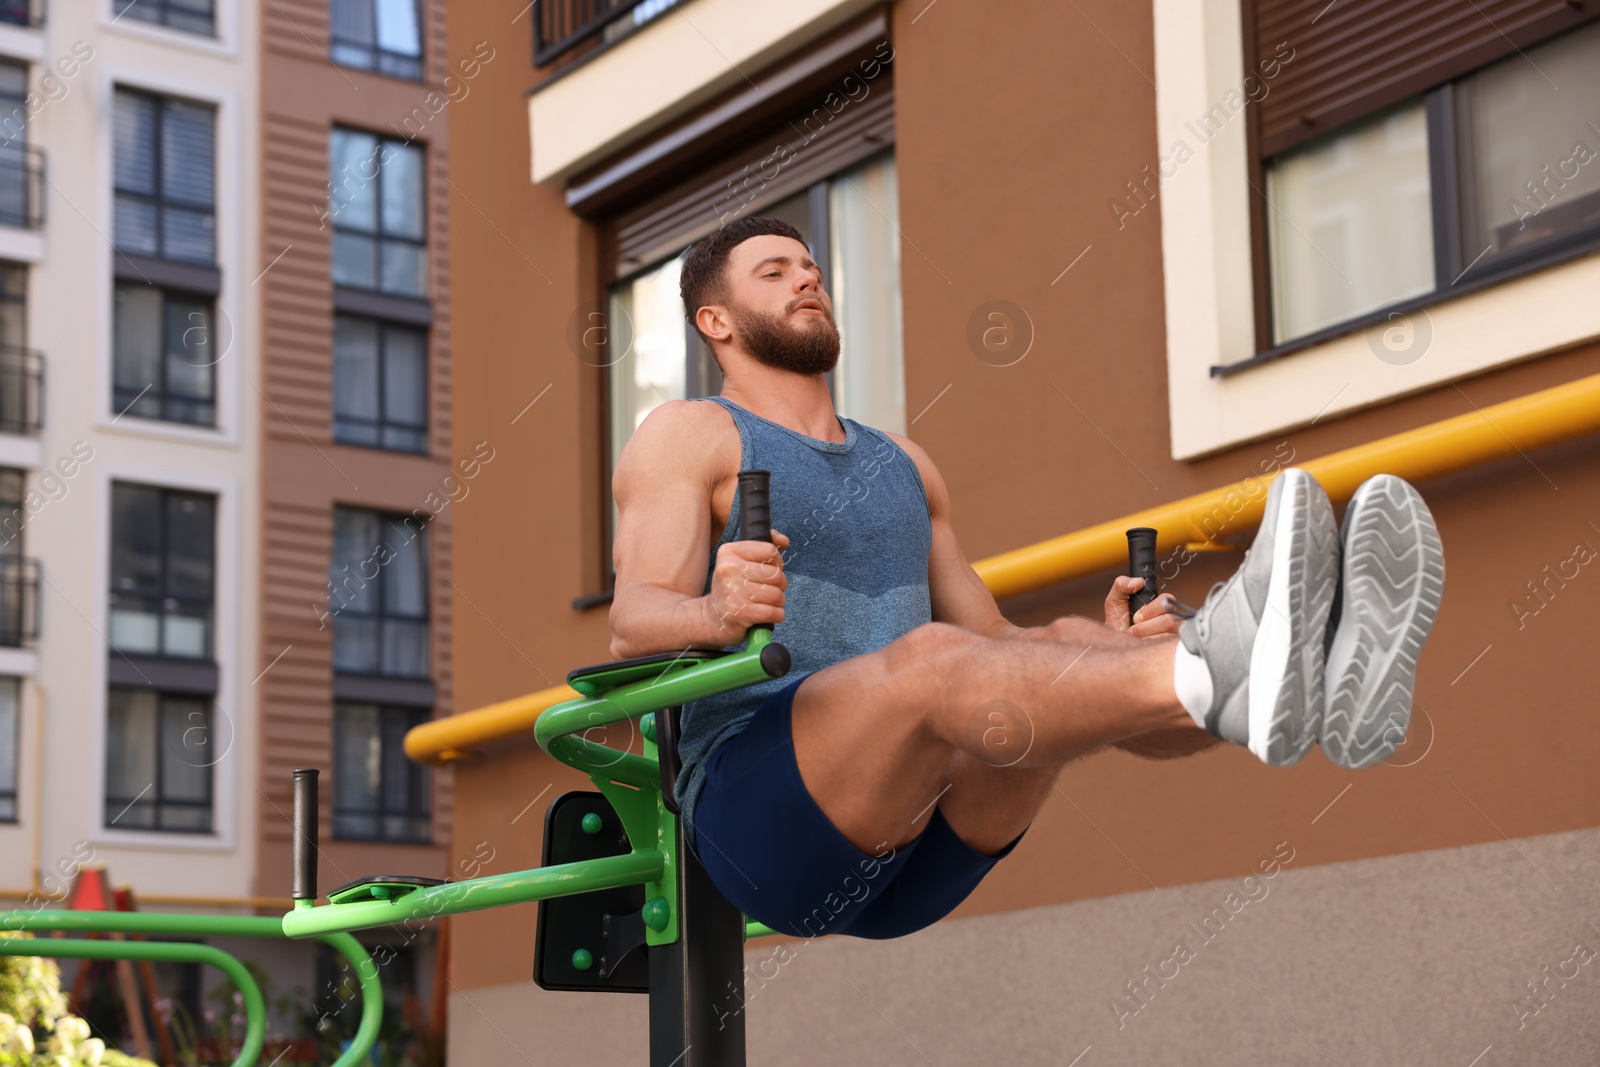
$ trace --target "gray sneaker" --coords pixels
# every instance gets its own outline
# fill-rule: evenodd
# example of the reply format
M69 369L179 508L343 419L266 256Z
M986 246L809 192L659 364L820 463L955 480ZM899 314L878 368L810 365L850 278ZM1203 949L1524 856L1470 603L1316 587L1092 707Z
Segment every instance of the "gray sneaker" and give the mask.
M1213 703L1205 718L1206 729L1219 738L1244 745L1270 766L1283 767L1297 762L1320 736L1324 703L1324 642L1337 574L1338 532L1331 504L1319 483L1302 468L1287 468L1270 485L1260 528L1237 573L1213 588L1202 607L1178 629L1182 644L1205 661L1213 682Z
M1442 596L1444 564L1441 541L1433 518L1417 489L1396 476L1381 473L1362 483L1348 506L1341 530L1340 592L1327 625L1325 707L1320 739L1325 755L1336 764L1353 769L1367 768L1389 757L1404 740L1409 723L1417 661L1435 620Z

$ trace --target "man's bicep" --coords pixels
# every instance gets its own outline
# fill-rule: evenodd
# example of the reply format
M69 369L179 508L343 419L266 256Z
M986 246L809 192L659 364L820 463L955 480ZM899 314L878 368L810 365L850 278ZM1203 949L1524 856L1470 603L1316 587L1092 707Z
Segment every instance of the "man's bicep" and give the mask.
M708 567L709 519L709 486L692 449L680 440L682 428L671 423L677 416L664 405L647 417L626 444L613 477L613 492L618 508L618 524L613 543L613 565L617 574L616 597L634 585L651 585L698 597L702 592Z

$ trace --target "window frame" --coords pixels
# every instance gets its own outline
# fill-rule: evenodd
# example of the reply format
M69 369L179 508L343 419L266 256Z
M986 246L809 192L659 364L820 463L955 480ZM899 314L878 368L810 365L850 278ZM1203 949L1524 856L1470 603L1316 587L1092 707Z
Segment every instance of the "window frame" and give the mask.
M10 685L14 689L13 708L13 736L11 740L11 749L13 756L13 764L10 768L11 789L0 789L0 825L14 825L20 823L21 763L21 741L23 713L23 694L22 679L14 675L0 675L0 686ZM5 812L9 806L9 815Z
M366 230L341 222L342 210L333 212L331 218L333 236L330 240L330 278L335 287L359 293L369 293L415 301L430 301L432 293L432 261L430 253L429 168L430 157L426 145L354 126L334 123L329 130L329 183L330 201L336 193L333 171L333 139L340 133L371 137L374 141L373 159L380 156L384 145L391 144L403 150L414 150L420 155L419 172L421 179L419 211L420 238L391 235L385 230L383 215L384 168L380 160L372 179L374 228ZM375 265L374 277L377 284L369 287L333 278L334 264L331 246L341 232L373 241ZM414 293L382 288L382 254L386 243L405 244L421 250L423 263L421 292Z
M426 26L426 12L424 0L411 0L415 15L418 40L418 53L414 56L389 51L376 43L378 6L383 0L329 0L329 58L336 66L411 82L425 82L428 53ZM342 2L363 4L372 11L375 41L371 44L338 37L334 29L336 22L333 7ZM340 47L362 50L367 53L371 62L366 66L348 63L337 57ZM404 74L382 68L385 57L415 63L416 74Z
M1212 377L1224 378L1341 337L1469 295L1600 250L1600 222L1494 257L1486 264L1470 259L1464 247L1462 183L1469 177L1460 155L1458 85L1479 72L1509 59L1504 56L1460 74L1427 91L1378 108L1268 159L1258 152L1257 121L1249 123L1249 169L1252 265L1255 300L1255 352L1250 358L1210 366ZM1427 130L1434 287L1428 292L1390 303L1283 342L1273 343L1274 266L1268 242L1270 205L1266 198L1267 174L1274 159L1348 135L1352 129L1380 115L1421 104ZM1585 22L1539 42L1542 46L1592 25Z
M334 840L398 844L431 845L434 839L433 820L434 778L429 767L406 760L402 749L401 756L408 771L420 775L420 786L410 799L416 806L401 810L391 810L386 807L389 755L385 741L391 734L384 728L389 719L402 719L408 729L432 719L432 709L388 704L378 701L338 699L334 704L331 726L336 775L342 736L347 727L348 712L356 708L372 707L377 713L380 752L378 761L377 806L374 810L340 807L340 793L336 780L333 792L332 828ZM383 832L384 821L387 817L422 821L427 827L426 834L418 836L392 836ZM369 835L344 832L340 827L340 814L373 819L376 833Z
M220 107L217 103L139 87L121 82L113 82L113 121L117 94L141 97L155 103L154 152L154 194L125 189L118 185L114 130L112 136L111 184L112 190L112 245L114 253L149 258L169 263L213 267L217 264L219 236L217 195L219 190L218 156ZM211 117L211 202L207 205L175 199L167 195L165 178L166 174L163 146L167 119L167 107L171 102L206 110ZM202 205L208 211L211 222L211 258L204 262L167 256L165 216L168 206L197 214ZM129 198L152 206L156 213L155 235L158 248L152 253L116 246L116 204L120 198Z
M158 11L161 17L151 18L140 15L132 15L135 21L173 31L213 40L218 39L218 0L208 0L210 27L209 32L202 32L171 23L169 13L175 8L192 17L193 12L183 8L176 0L128 0L124 7L121 0L111 0L111 18L114 23L136 9L146 11Z
M435 635L432 582L434 573L427 535L433 520L431 514L407 546L415 548L414 542L420 539L423 571L421 585L423 608L421 616L392 615L387 610L384 576L381 568L377 578L370 581L374 589L377 610L361 612L343 604L336 613L331 611L330 657L337 677L394 680L432 680ZM382 671L384 636L390 621L422 625L426 635L423 672L419 674L393 674ZM336 645L340 619L375 622L378 628L378 669L371 671L353 670L338 666ZM415 513L405 514L365 506L335 503L332 526L333 535L329 561L330 594L336 560L338 517L340 511L364 513L377 516L390 530L415 518ZM392 552L396 551L385 539L383 543Z
M204 771L206 794L204 802L163 798L162 772L165 750L162 739L168 700L204 704L206 718L205 729L209 732L216 724L216 709L211 698L190 694L153 690L156 703L156 724L155 764L150 789L156 792L151 800L156 812L154 824L147 826L119 826L109 819L110 807L121 804L116 820L144 799L144 793L132 797L114 796L109 789L110 768L115 752L108 743L105 747L106 764L102 767L102 788L100 822L100 831L125 831L194 836L217 836L216 760L195 768ZM162 812L165 807L204 809L207 815L205 829L162 825ZM113 693L119 691L134 694L148 690L144 687L107 685L105 709L107 739L111 734L110 721L113 712Z
M333 328L330 350L333 354L332 435L334 442L343 445L413 455L426 455L430 453L430 384L433 352L431 330L412 324L336 309L333 318ZM374 419L340 414L338 407L337 369L338 365L337 347L338 322L341 318L370 323L377 328L376 384L378 417ZM387 418L386 379L388 370L387 337L390 330L404 330L421 336L422 360L420 389L423 399L421 424L415 426ZM340 421L361 423L371 427L377 434L377 444L340 436ZM417 448L404 448L383 444L385 432L392 429L417 433L419 442Z
M160 580L162 589L154 599L160 601L157 613L161 648L154 652L133 649L133 655L179 663L215 663L217 644L218 527L221 501L218 493L112 478L109 486L111 509L108 524L107 616L107 643L113 655L121 651L110 645L109 614L114 610L118 594L116 566L117 533L115 500L118 486L157 493L159 506ZM205 602L205 652L199 656L176 655L166 651L164 622L168 612L167 601L202 603L194 597L174 595L170 588L170 535L167 518L169 499L180 496L200 498L208 501L211 507L210 597Z
M208 344L216 344L217 295L198 290L136 281L123 277L114 279L112 289L113 304L111 338L111 414L114 420L125 416L155 422L207 429L218 429L218 359L197 368L205 372L210 387L208 401L173 393L168 386L168 359L172 351L169 306L175 299L204 305L210 318L207 328L212 334ZM126 387L118 385L117 300L122 288L134 289L142 285L154 290L160 297L159 379L129 398ZM210 418L206 421L177 418L172 415L173 408L186 404L198 405L209 402ZM154 393L160 414L147 414L131 411L132 405Z

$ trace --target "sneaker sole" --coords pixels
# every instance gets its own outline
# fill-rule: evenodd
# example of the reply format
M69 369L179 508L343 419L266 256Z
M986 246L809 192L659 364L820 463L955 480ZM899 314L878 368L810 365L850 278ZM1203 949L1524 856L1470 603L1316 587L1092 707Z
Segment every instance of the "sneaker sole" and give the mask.
M1250 750L1269 766L1284 767L1297 763L1321 734L1324 685L1324 642L1337 574L1338 532L1327 496L1307 472L1291 467L1279 476L1287 480L1280 500L1273 543L1274 556L1265 603L1251 650L1248 716Z
M1380 474L1362 485L1346 514L1342 565L1343 599L1339 623L1326 657L1327 696L1320 742L1329 760L1342 767L1360 770L1387 759L1404 740L1409 723L1417 662L1435 620L1442 597L1444 566L1442 546L1435 522L1419 493L1402 479Z

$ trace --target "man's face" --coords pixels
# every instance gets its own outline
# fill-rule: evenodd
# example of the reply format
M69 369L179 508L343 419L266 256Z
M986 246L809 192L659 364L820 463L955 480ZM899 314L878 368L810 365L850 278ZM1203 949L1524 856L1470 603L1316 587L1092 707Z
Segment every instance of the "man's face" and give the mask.
M791 238L765 234L744 241L732 250L726 267L728 296L727 307L735 342L759 362L775 368L806 375L819 374L832 370L839 357L840 341L829 296L823 288L821 274L803 244Z

